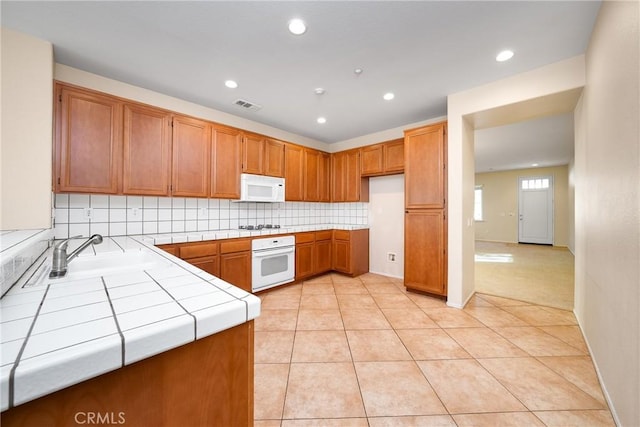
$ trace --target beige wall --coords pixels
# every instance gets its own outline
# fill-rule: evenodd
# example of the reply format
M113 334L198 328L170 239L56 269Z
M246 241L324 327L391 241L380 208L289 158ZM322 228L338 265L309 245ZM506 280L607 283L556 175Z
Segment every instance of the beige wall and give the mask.
M639 2L604 1L598 16L586 55L586 85L581 102L575 112L576 126L576 148L575 161L576 183L576 265L575 312L588 344L618 425L623 426L640 426L640 136Z
M554 235L553 242L554 246L568 246L569 211L568 190L568 168L566 165L556 167L536 168L475 174L475 185L483 185L483 208L484 220L475 223L475 235L477 240L518 243L518 187L519 177L536 176L552 176L554 187Z
M53 101L52 88L53 66L53 52L51 43L30 36L2 28L1 37L1 121L0 160L1 165L0 180L1 205L0 214L0 230L51 228L52 109Z

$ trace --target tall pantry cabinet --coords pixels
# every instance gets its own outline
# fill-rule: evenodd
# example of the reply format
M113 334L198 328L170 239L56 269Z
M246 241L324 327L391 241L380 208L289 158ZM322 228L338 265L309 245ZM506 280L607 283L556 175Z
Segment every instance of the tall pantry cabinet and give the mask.
M446 122L405 131L404 145L405 173L405 217L404 280L406 288L442 296L447 296L447 232L446 173L447 131Z

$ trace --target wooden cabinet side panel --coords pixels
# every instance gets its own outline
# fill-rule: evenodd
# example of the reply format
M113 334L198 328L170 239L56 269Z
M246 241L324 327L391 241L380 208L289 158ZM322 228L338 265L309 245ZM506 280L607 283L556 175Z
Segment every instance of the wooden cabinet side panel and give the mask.
M123 158L123 194L130 194L165 196L169 195L171 147L170 112L129 104L124 104L124 113Z
M120 190L120 180L122 156L122 103L114 98L80 90L58 86L58 97L55 110L57 127L55 138L55 171L58 178L54 180L56 192L83 192L117 194Z
M405 243L404 247L405 263L404 281L406 287L440 295L446 295L445 266L445 231L445 222L443 210L411 211L405 214Z
M363 229L361 230L357 230L351 231L350 244L350 261L351 265L350 272L353 276L357 276L369 272L369 229Z
M265 144L264 161L264 174L269 176L280 177L284 177L284 166L285 162L284 157L284 143L276 140L267 139Z
M211 197L219 198L240 199L241 151L242 147L240 131L236 129L217 126L214 126L212 131L211 180Z
M209 173L210 163L209 159L210 153L210 127L207 122L186 117L174 116L173 121L173 133L172 144L173 148L172 163L172 196L199 197L206 198L209 194L209 185L210 177Z
M290 144L285 144L285 201L302 201L304 198L304 185L303 148L301 147Z
M409 209L443 208L445 203L445 129L443 123L407 132L405 136L405 207Z
M81 417L88 412L113 415L113 423L136 426L194 426L198 425L253 426L254 366L254 321L246 323L124 367L5 411L0 416L3 427L52 426L68 426L87 422Z

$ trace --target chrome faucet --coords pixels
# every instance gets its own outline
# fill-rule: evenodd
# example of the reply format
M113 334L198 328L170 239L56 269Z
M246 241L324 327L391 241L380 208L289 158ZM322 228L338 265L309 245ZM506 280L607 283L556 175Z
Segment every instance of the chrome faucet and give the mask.
M67 246L69 241L80 237L82 236L75 236L67 239L56 244L53 251L53 259L52 268L48 278L56 278L66 276L68 263L91 244L101 244L104 238L98 234L94 234L69 255L67 257Z

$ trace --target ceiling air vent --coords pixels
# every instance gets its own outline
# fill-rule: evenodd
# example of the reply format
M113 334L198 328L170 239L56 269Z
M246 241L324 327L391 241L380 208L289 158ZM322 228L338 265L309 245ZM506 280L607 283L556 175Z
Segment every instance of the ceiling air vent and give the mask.
M239 100L234 101L234 104L247 110L256 111L260 110L263 106L241 99L237 99Z

